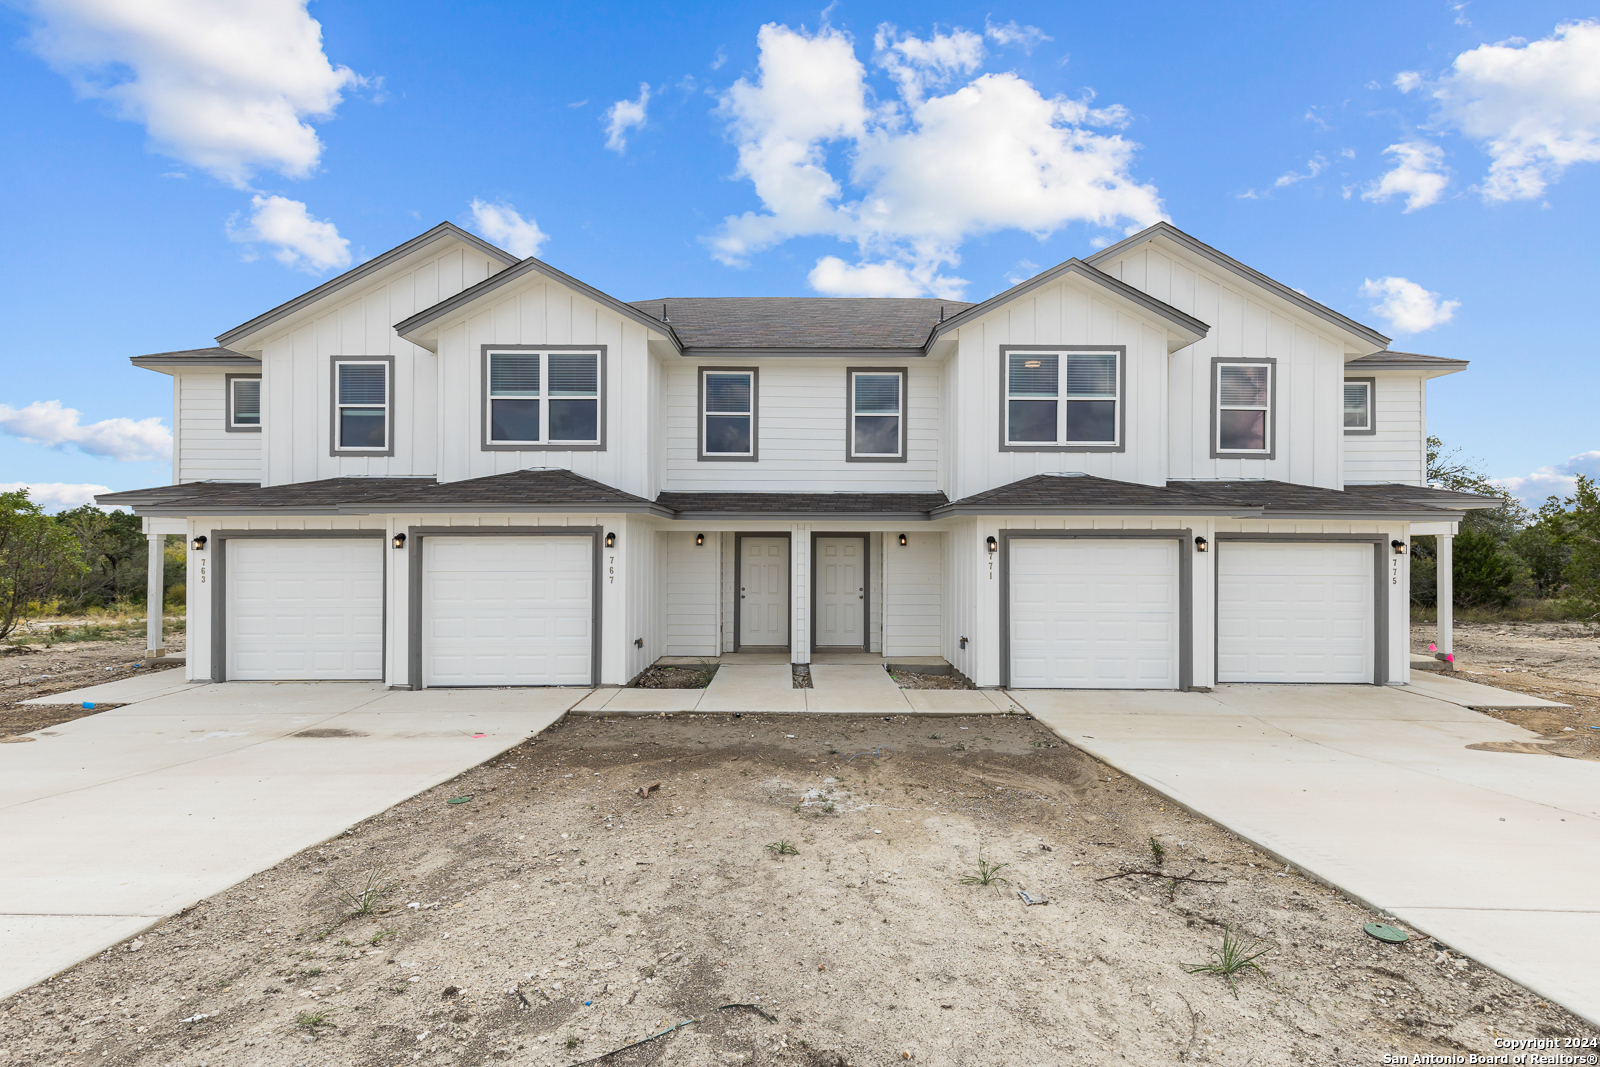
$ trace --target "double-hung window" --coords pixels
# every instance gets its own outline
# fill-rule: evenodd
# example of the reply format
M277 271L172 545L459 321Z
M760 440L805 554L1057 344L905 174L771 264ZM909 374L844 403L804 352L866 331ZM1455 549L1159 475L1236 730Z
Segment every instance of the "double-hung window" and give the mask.
M334 376L333 451L337 454L391 454L392 375L393 358L375 359L340 358L334 359Z
M1273 451L1273 403L1275 363L1270 360L1241 362L1217 359L1213 362L1215 414L1214 455L1271 458Z
M849 398L847 459L853 461L905 461L905 402L906 372L900 369L852 369L847 372Z
M257 376L228 375L225 380L227 392L226 403L226 431L231 432L261 432L261 378Z
M1343 425L1345 434L1375 434L1375 426L1373 409L1375 378L1346 379L1343 384Z
M1049 449L1065 451L1119 450L1122 446L1123 360L1126 351L1118 346L1101 349L1076 349L1068 347L1056 350L1004 349L1004 419L1002 447L1010 449Z
M595 448L603 447L601 398L603 350L546 350L542 349L485 350L485 448L497 450Z
M700 458L704 460L756 460L758 456L757 371L748 369L701 369L699 418Z

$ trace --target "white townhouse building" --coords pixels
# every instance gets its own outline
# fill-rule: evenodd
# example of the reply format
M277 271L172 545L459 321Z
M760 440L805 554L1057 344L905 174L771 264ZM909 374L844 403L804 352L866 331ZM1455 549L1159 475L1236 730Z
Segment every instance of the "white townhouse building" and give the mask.
M175 442L172 485L99 496L144 515L154 552L164 534L189 538L187 671L191 679L367 679L402 688L626 684L659 657L785 649L797 665L828 649L944 659L979 686L1186 689L1226 682L1400 683L1408 680L1408 539L1440 534L1441 565L1464 509L1498 503L1425 486L1426 383L1465 362L1388 350L1386 338L1163 223L1083 259L1070 259L988 300L668 297L624 303L533 258L519 259L447 223L217 337L217 347L133 357L133 364L173 377Z

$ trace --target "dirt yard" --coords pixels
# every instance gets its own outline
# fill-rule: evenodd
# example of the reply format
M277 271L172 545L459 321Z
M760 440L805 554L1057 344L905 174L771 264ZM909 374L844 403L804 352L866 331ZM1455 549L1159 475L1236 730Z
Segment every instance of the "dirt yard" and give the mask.
M1497 624L1457 623L1453 643L1457 664L1456 677L1571 705L1570 710L1558 709L1483 712L1543 735L1548 743L1541 746L1547 754L1600 761L1600 628L1573 623L1515 623ZM1412 629L1412 649L1423 656L1437 635L1433 626L1417 624Z
M76 705L24 706L20 702L125 678L150 671L182 668L181 660L146 668L141 664L146 639L142 636L59 644L53 646L0 644L0 741L119 706L100 703L93 712L86 712ZM168 653L182 652L185 646L182 632L167 636Z
M643 719L571 719L490 763L408 801L0 1005L0 1064L221 1065L579 1064L691 1019L676 1031L605 1060L608 1065L1038 1065L1071 1063L1378 1064L1385 1053L1489 1054L1497 1037L1596 1036L1575 1019L1482 967L1420 936L1397 948L1368 937L1362 925L1377 918L1115 774L1025 717L944 719L684 715ZM1264 953L1237 977L1237 1000L1222 977L1184 970L1215 957L1227 927ZM352 916L336 886L358 894L377 868L375 913ZM981 854L1004 881L973 885ZM1049 902L1025 906L1018 890Z

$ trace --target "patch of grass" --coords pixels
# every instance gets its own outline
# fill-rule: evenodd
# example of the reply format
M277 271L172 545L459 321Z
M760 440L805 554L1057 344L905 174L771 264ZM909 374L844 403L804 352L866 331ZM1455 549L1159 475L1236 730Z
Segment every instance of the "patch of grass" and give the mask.
M285 976L292 979L298 977L314 977L319 976L323 973L323 969L319 967L310 968L292 967Z
M720 665L701 660L695 669L695 676L693 688L705 688L709 686Z
M1456 622L1481 623L1595 621L1595 611L1576 596L1546 599L1518 598L1504 607L1484 606L1457 606L1452 616ZM1411 617L1414 623L1437 624L1437 609L1431 606L1412 606Z
M789 838L782 838L768 843L763 848L775 857L791 855L798 855L799 850Z
M958 741L953 747L953 751L966 751L967 749L964 743Z
M1159 867L1165 862L1166 851L1163 845L1153 835L1148 838L1149 845L1155 865Z
M298 1013L294 1022L294 1026L316 1034L323 1028L330 1028L337 1025L330 1019L334 1009L323 1009L315 1012L302 1011Z
M380 944L384 941L397 937L397 931L393 928L385 928L365 940L364 943L370 946L375 946Z
M1265 972L1254 961L1270 950L1259 941L1248 941L1232 933L1231 926L1224 925L1222 948L1213 951L1211 959L1205 963L1183 966L1188 973L1214 974L1226 978L1234 997L1238 999L1236 977L1246 969L1254 970L1265 977Z
M347 887L330 878L334 888L334 900L354 915L372 915L382 908L386 899L399 886L390 880L387 866L379 865L368 870L359 886Z
M937 733L932 733L928 735L929 739L937 740L941 739L941 735Z
M984 855L983 848L980 844L977 863L974 871L961 878L961 884L968 885L993 886L998 893L1001 884L1009 884L1009 880L1000 876L1000 872L1011 865L1010 863L995 863Z
M566 1035L565 1044L566 1049L570 1051L576 1049L582 1041L570 1027Z

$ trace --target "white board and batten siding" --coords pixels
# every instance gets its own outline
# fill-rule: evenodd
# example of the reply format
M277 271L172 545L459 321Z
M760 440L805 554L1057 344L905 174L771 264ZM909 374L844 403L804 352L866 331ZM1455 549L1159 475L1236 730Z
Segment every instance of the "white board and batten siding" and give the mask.
M725 537L731 542L732 535L708 534L704 545L696 546L694 533L671 530L656 533L663 550L662 583L664 594L662 655L717 657L720 653L719 587L722 551L718 538Z
M174 483L201 481L256 482L262 479L262 432L229 432L227 428L226 377L229 372L221 368L193 368L173 370L176 422L174 437Z
M945 533L908 532L906 547L900 547L897 533L881 534L882 650L885 657L904 656L939 656L942 652L944 549Z
M1173 256L1146 243L1099 267L1110 275L1211 325L1209 336L1173 354L1170 369L1170 459L1167 476L1173 479L1270 479L1333 488L1341 487L1344 450L1342 399L1345 354L1342 341L1310 315L1291 315L1262 299L1249 283L1221 269ZM1211 359L1272 358L1276 360L1276 434L1274 459L1212 458Z
M1069 275L1021 297L958 330L957 355L946 363L943 379L945 425L953 431L942 436L943 461L949 473L944 489L953 500L1039 474L1075 471L1123 481L1159 485L1167 480L1167 332L1165 321L1153 315L1138 314L1099 295L1105 290ZM1123 398L1123 451L1008 451L999 449L1002 410L1001 345L1117 345L1126 347Z
M453 247L438 252L432 245L325 299L310 316L296 319L283 331L262 338L263 408L274 413L264 430L264 485L277 485L344 476L380 477L437 474L439 369L433 354L396 336L392 324L459 292L503 268L502 263L452 241ZM331 359L335 356L394 356L392 456L330 456L331 411L333 405Z
M1371 434L1348 434L1343 437L1345 482L1349 484L1368 483L1394 483L1421 485L1426 484L1426 382L1419 372L1374 373L1348 365L1346 369L1351 378L1368 377L1376 379L1372 415L1376 432Z

